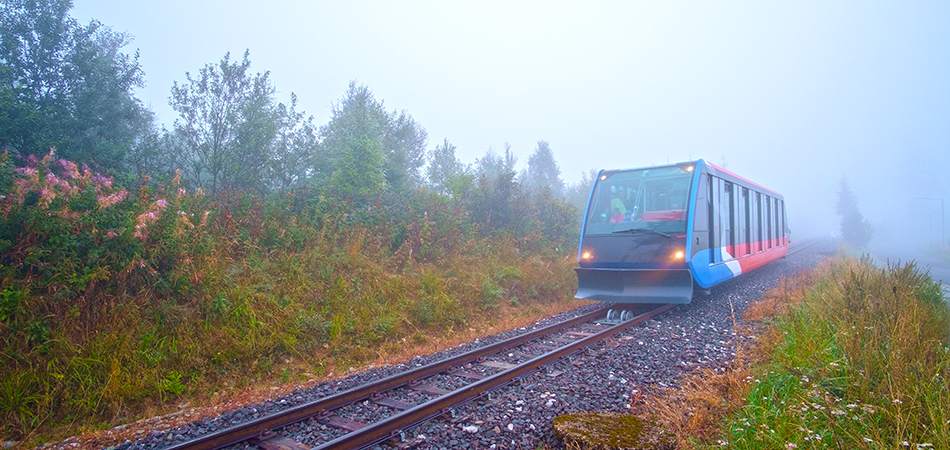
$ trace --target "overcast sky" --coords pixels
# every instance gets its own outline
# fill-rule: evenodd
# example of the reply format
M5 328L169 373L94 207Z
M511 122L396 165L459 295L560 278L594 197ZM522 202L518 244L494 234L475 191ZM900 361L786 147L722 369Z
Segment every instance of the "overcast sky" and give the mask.
M253 72L270 71L282 102L296 92L300 107L322 125L352 79L368 87L390 110L405 110L428 131L430 149L447 137L464 163L471 163L491 147L501 151L509 141L523 166L539 139L549 141L566 182L574 182L588 169L635 167L703 157L786 195L793 233L830 233L838 226L833 205L841 176L848 176L863 213L875 224L879 238L909 223L932 234L940 202L913 197L950 198L947 170L950 165L950 2L569 2L324 1L76 0L72 15L84 24L93 18L134 38L127 51L138 50L148 85L137 94L169 128L176 114L166 105L172 83L231 52L235 60L249 48Z

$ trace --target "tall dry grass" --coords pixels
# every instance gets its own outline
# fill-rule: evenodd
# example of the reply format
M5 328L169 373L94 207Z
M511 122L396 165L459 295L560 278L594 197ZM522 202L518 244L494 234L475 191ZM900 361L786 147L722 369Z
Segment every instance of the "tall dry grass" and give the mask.
M680 448L760 448L764 449L825 448L950 448L950 311L939 287L913 263L883 268L874 266L868 259L841 258L823 265L813 273L803 274L783 283L746 311L745 317L754 329L744 331L761 337L756 345L739 348L739 358L723 372L708 371L686 378L681 389L643 403L637 412L654 416L678 436Z
M112 180L50 155L14 169L6 155L0 160L0 275L0 436L33 444L80 431L108 427L185 402L198 403L247 388L323 378L368 364L383 364L408 359L411 352L457 344L458 338L523 325L530 319L574 306L573 255L563 236L544 236L541 225L523 233L487 232L468 220L462 205L422 191L400 203L363 202L358 205L339 198L303 192L277 193L229 192L213 197L177 184L142 186L136 193L113 184Z

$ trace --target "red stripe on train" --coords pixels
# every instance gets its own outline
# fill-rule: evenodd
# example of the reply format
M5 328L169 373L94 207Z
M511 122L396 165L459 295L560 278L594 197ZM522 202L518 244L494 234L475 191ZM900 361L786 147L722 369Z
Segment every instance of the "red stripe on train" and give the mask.
M767 263L780 258L786 255L788 250L788 237L779 239L781 245L765 251L749 255L746 255L738 258L742 272L745 273L761 266Z

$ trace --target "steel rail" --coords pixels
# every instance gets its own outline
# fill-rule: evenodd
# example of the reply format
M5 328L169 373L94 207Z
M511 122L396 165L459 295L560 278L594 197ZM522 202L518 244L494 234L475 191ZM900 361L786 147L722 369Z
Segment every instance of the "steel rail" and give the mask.
M802 241L798 242L793 246L790 245L786 256L791 255L809 248L814 246L823 241L818 238L812 238Z
M421 379L444 372L451 368L532 340L568 327L593 320L603 315L607 307L603 306L599 309L563 322L539 329L431 364L399 373L373 383L363 385L326 397L242 424L221 430L165 448L167 450L208 450L217 449L263 435L266 432L308 419L322 412L332 410L370 398L373 393L388 391L406 385L411 381Z
M447 408L463 404L489 391L504 385L516 378L522 376L554 361L611 336L627 328L640 324L659 314L678 305L667 304L637 316L631 319L537 357L512 368L463 387L393 416L342 436L334 440L313 448L313 450L337 450L361 448L383 441L410 427L447 412Z

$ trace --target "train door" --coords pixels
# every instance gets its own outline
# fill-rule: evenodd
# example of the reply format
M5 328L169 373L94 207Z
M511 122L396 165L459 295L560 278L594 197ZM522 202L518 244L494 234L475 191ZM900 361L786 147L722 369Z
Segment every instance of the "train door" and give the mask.
M787 220L784 202L784 200L782 200L780 205L781 219L780 221L782 233L781 232L782 242L783 245L788 245L788 240L789 234L787 226Z
M751 224L751 209L749 192L749 188L742 188L742 228L741 241L743 248L743 255L752 253L752 250L750 246L752 241L751 236L752 227Z
M712 253L711 264L722 262L721 252L717 249L722 245L721 234L721 214L722 216L721 204L722 180L717 177L710 176L710 197L711 201L710 218L710 246Z
M782 227L780 226L782 222L780 214L781 209L780 204L781 200L775 199L773 203L775 211L774 215L775 227L775 246L778 247L782 245L782 241L781 238L783 234Z
M762 245L762 197L762 192L756 192L755 195L755 251L760 252L763 250Z
M709 175L705 174L701 174L699 178L699 184L697 190L697 195L693 219L694 223L693 234L694 238L691 257L694 256L701 251L709 248L711 207L710 208L711 199L709 187Z

